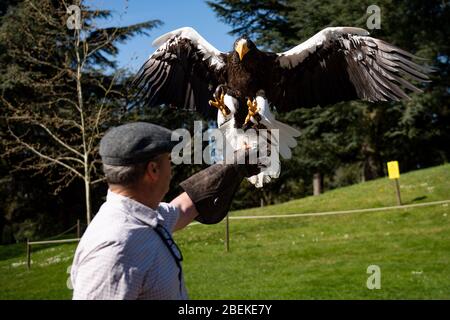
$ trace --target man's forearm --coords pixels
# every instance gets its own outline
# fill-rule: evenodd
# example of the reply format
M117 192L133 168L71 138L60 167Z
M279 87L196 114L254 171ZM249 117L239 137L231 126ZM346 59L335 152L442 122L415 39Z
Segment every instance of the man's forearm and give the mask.
M198 213L193 202L190 198L186 192L184 192L181 194L173 200L172 200L171 204L175 206L179 209L179 216L173 231L176 231L182 229L194 220L198 215Z

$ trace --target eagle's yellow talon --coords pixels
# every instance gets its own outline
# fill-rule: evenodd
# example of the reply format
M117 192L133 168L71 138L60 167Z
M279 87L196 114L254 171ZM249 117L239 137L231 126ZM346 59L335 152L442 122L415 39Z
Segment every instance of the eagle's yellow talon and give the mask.
M229 109L225 104L224 101L224 94L223 92L220 96L219 100L215 98L215 101L211 100L209 100L209 104L214 107L220 110L225 117L229 115L231 111Z
M246 124L250 121L251 117L255 116L258 112L258 107L256 99L253 100L253 101L249 98L248 97L247 104L248 110L248 114L245 120L244 124Z

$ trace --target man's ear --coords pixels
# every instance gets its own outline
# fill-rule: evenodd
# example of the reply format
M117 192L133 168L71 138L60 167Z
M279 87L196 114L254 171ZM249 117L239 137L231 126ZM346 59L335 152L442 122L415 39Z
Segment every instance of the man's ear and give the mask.
M159 170L158 166L156 162L151 161L147 164L146 171L146 175L152 180L150 181L154 181L158 180L159 176Z

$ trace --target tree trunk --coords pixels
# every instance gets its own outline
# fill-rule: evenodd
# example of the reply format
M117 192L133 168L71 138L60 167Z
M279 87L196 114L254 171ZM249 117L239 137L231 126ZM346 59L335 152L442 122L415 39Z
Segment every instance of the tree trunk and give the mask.
M0 213L0 244L3 244L3 232L5 224L4 213L2 210Z
M86 212L87 224L89 225L91 221L91 213L92 215L91 208L91 179L89 169L89 163L87 160L87 155L85 158L85 175L84 179L85 185L85 192Z
M77 36L75 44L76 48L76 55L77 67L76 80L78 103L78 107L80 115L80 125L82 136L83 149L84 157L84 174L85 190L86 212L87 224L90 224L91 218L91 210L90 187L91 183L90 174L90 164L88 160L90 152L90 146L88 146L87 137L84 109L83 97L81 77L82 77L82 66L85 61L86 63L86 56L84 56L83 61L80 58L79 47L80 49L80 30L76 30L76 34Z
M367 135L363 144L362 145L362 153L364 160L363 169L364 181L372 180L383 176L383 164L378 150L379 140L380 124L383 118L383 110L380 108L376 108L372 110L368 110L368 113L366 114L367 120Z
M87 224L90 224L91 220L91 208L90 189L90 182L86 180L85 181L85 194L86 208L86 212Z
M382 176L382 169L380 165L381 161L378 158L376 154L367 154L364 162L363 171L364 181L368 181L371 180L378 178Z
M321 174L322 173L318 172L313 175L313 195L316 196L320 195L322 192L323 183L323 179Z
M270 191L266 191L261 188L261 193L260 204L266 205L270 205L272 202L272 196Z

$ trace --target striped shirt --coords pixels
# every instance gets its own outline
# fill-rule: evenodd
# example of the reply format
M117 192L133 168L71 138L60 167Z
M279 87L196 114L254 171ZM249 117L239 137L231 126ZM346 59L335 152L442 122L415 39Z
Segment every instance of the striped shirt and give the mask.
M71 279L74 290L72 299L154 299L158 300L167 299L188 299L183 277L181 272L181 284L179 277L181 271L169 249L154 229L159 223L171 233L178 218L179 213L177 208L167 203L160 203L159 207L155 210L124 196L108 191L107 200L102 206L84 234L76 250L71 271Z

